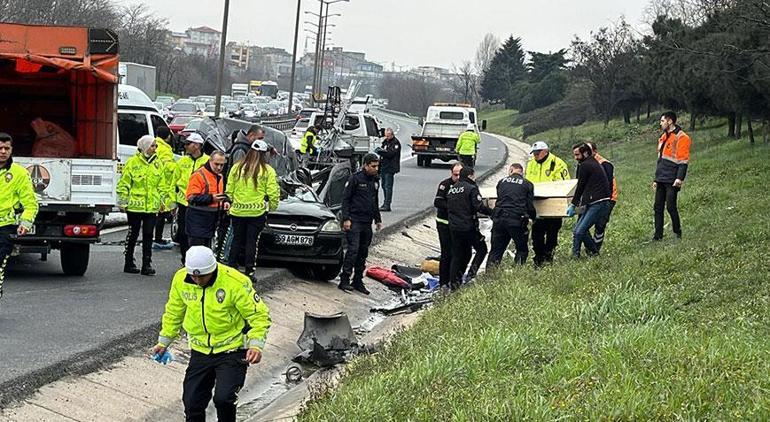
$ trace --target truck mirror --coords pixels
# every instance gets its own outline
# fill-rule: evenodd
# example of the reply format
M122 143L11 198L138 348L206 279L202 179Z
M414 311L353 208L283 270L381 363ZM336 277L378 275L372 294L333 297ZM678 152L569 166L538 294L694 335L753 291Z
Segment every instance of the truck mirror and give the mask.
M487 126L487 120L482 120L481 130L484 131L486 130Z

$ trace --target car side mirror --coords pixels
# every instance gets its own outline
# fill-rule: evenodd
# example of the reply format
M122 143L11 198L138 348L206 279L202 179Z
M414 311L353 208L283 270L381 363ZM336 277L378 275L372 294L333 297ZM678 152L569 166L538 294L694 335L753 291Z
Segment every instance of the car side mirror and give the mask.
M487 126L487 120L482 120L481 130L484 131L486 130Z

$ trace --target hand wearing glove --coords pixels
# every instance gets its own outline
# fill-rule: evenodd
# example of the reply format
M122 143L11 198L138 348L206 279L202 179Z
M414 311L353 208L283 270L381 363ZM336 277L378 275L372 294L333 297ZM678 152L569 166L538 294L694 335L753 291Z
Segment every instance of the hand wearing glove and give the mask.
M573 217L575 214L575 205L573 204L569 204L566 212L567 217Z

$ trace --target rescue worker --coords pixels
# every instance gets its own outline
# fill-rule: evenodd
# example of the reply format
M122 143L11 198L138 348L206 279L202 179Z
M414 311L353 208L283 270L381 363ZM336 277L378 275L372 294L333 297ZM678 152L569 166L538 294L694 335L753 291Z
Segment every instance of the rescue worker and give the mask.
M316 145L319 128L315 126L308 126L306 131L301 140L299 154L303 161L307 161L307 158L312 157L317 155Z
M531 150L532 157L528 161L525 173L525 178L532 183L550 182L570 179L569 171L565 162L550 152L548 145L541 140L533 144ZM532 240L535 266L538 267L553 261L555 248L558 244L558 235L562 225L562 218L537 218L532 225Z
M591 148L593 153L593 157L600 163L607 177L611 187L611 194L609 204L609 210L605 218L602 219L596 223L593 239L597 246L597 250L601 250L605 236L606 228L609 222L611 214L617 202L618 194L618 187L614 171L614 164L599 154L596 144L592 142L587 143Z
M524 168L520 163L514 163L509 166L508 176L500 180L497 185L497 198L492 216L493 223L491 245L491 250L487 264L487 270L500 263L511 240L513 240L516 250L514 262L519 265L524 265L528 256L528 224L530 219L535 220L536 212L534 205L534 185L523 177Z
M190 179L186 193L186 198L189 204L186 213L186 232L191 246L204 246L211 247L211 241L215 235L220 214L230 208L230 201L224 191L224 177L222 173L226 163L226 158L224 152L217 150L212 153L207 163L193 173Z
M176 234L181 254L181 259L183 266L187 250L189 247L189 241L186 231L186 215L188 204L186 196L188 186L192 174L208 162L210 157L203 152L204 140L198 133L192 133L185 139L184 147L186 155L181 158L176 164L173 180L175 180L177 216L176 214L177 228Z
M690 156L691 139L676 123L678 118L674 112L668 111L661 116L660 126L663 131L658 143L658 157L654 181L652 185L655 192L654 212L655 228L653 239L655 241L662 240L663 236L664 216L664 207L668 212L671 219L673 232L677 238L681 238L682 234L680 218L677 206L677 197L685 179L688 167Z
M217 263L213 251L203 246L193 246L187 251L185 267L177 271L172 280L157 344L151 350L152 354L163 355L171 343L179 337L180 331L183 327L191 350L190 357L183 384L183 401L186 421L205 421L207 407L212 396L219 421L235 421L238 392L243 387L248 365L260 363L271 321L268 308L253 287L250 279L234 269Z
M611 193L609 181L601 165L593 156L591 147L584 143L573 146L573 156L579 164L577 172L578 181L573 198L566 211L567 217L573 217L578 206L585 207L573 229L573 237L572 254L573 258L580 258L581 246L584 245L589 256L599 255L599 250L589 232L590 228L606 217L609 207Z
M39 207L29 172L22 166L13 162L12 156L13 146L13 139L9 134L0 132L0 184L2 188L0 192L0 298L2 298L6 266L13 249L12 235L16 235L20 237L29 233L33 228Z
M347 248L340 277L339 288L346 291L356 290L366 295L370 294L363 282L363 277L370 246L373 237L372 222L376 224L376 231L382 230L382 222L378 204L379 181L377 177L380 162L378 155L370 153L363 157L363 169L351 175L344 189L341 210L342 229L345 233ZM351 285L351 274L353 277Z
M401 149L400 141L395 136L392 128L386 128L384 138L381 146L374 151L381 157L380 170L380 178L384 197L383 204L379 211L387 212L391 211L395 174L400 173Z
M154 230L158 213L163 211L170 195L170 186L163 182L163 167L156 154L157 144L151 135L144 135L137 141L138 153L127 160L120 179L116 186L119 208L127 213L129 229L126 240L124 267L124 272L134 274L140 273L147 276L155 275L155 270L152 266L152 243ZM141 271L137 268L133 257L136 244L141 230L142 236L142 266Z
M446 200L447 204L449 226L451 234L452 252L452 258L450 268L450 289L455 290L461 286L461 277L471 259L473 245L478 241L479 237L477 213L491 215L492 211L482 203L482 199L475 181L475 173L472 167L463 167L460 173L460 178L448 191Z
M172 134L170 130L167 126L160 126L156 131L156 136L155 140L158 146L156 152L157 157L163 165L164 183L170 184L173 189L174 179L173 181L176 164L174 160L174 155L173 150L170 144L172 138ZM169 241L163 238L166 220L170 218L172 213L171 211L175 206L174 198L169 198L169 202L165 205L166 211L158 215L155 230L155 235L152 247L155 249L169 249L173 248L173 244Z
M449 226L447 204L447 194L450 188L459 180L461 171L463 167L462 163L458 162L451 167L451 176L439 183L434 201L434 206L436 209L436 226L438 234L441 252L439 270L439 282L441 286L449 287L450 279L450 270L452 255L451 233Z
M236 163L229 175L226 192L233 202L229 212L231 218L232 244L229 251L228 263L232 268L237 268L239 257L243 254L245 262L245 274L252 276L255 270L259 238L267 219L267 212L277 209L280 198L280 187L277 180L276 172L268 163L269 147L264 141L257 140L252 143L251 149L244 159Z
M476 131L475 124L468 124L465 132L460 135L456 144L455 151L460 155L460 160L465 167L474 167L479 144L480 142L480 136Z

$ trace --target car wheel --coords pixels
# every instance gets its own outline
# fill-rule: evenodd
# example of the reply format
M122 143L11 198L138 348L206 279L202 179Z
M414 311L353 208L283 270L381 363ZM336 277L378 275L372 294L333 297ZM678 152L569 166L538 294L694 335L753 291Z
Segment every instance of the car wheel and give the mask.
M311 271L312 273L312 277L320 281L330 281L336 278L340 273L342 266L341 262L337 264L321 264L313 266Z

